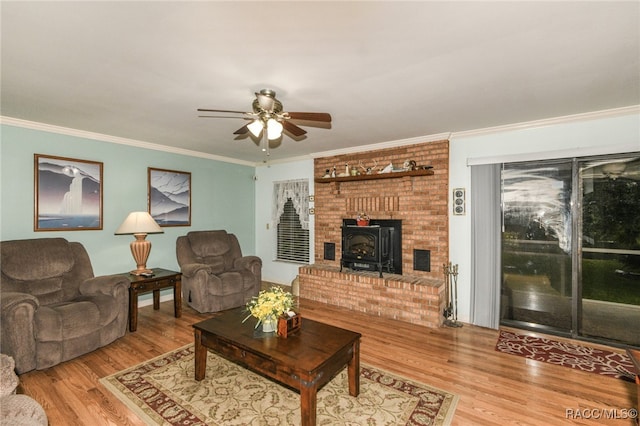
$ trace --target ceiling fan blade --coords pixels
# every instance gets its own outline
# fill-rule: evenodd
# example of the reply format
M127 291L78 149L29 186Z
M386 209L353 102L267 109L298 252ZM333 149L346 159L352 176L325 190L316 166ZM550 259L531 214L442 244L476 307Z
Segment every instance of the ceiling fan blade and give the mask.
M307 133L305 130L294 124L290 122L285 120L286 121L282 121L282 126L283 124L284 129L295 136L301 136Z
M331 122L332 119L330 113L302 112L287 112L289 119L305 120L310 121Z
M210 109L198 108L197 111L204 112L215 112L230 113L245 114L248 112L242 111L228 110L214 109Z
M252 120L252 118L246 117L241 117L227 116L207 115L200 115L197 117L202 118L214 118L233 119Z
M248 124L233 132L233 134L238 135L243 135L249 132L248 125Z

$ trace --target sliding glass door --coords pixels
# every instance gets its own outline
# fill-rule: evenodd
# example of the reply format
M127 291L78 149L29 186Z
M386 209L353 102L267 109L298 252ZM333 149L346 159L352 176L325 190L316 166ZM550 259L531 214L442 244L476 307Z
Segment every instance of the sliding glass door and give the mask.
M640 345L640 268L640 161L637 156L514 163L504 165L502 172L502 260L501 323L546 331L570 336Z
M581 293L578 321L578 334L582 336L615 341L640 346L640 159L631 157L621 158L596 159L581 163L579 171L581 195L580 249L581 253L579 278Z
M571 331L572 315L572 305L571 224L572 166L570 162L542 163L517 163L504 165L502 173L502 197L503 213L502 258L503 271L502 284L502 319L531 324L564 332Z

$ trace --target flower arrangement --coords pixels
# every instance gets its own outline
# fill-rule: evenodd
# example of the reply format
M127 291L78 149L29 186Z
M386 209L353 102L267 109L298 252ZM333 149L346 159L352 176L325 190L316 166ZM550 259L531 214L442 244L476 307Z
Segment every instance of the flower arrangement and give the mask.
M246 307L249 314L243 321L244 322L252 316L258 319L255 327L257 328L260 324L269 318L277 319L281 315L292 310L294 303L293 295L279 287L274 286L270 290L261 290L257 297L253 297L252 300L247 303Z
M359 212L356 218L356 222L358 226L368 226L369 224L370 219L366 212Z

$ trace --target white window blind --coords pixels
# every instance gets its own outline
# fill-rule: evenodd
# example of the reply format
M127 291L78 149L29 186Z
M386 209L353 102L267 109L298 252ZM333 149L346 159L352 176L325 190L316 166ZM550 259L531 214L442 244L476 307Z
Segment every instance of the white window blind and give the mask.
M277 227L277 259L298 262L308 263L309 259L309 231L302 228L299 217L294 208L293 203L290 198L285 204L283 213L280 217L280 221Z
M294 180L274 183L274 196L272 218L277 230L276 243L276 259L304 263L309 263L309 210L308 203L309 187L308 180Z

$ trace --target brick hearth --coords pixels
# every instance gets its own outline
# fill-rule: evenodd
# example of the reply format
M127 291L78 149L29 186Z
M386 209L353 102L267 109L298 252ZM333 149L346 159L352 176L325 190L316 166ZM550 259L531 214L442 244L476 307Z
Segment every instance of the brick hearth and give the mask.
M300 268L300 296L376 315L436 328L442 324L442 312L445 306L443 264L448 262L448 174L449 140L393 148L315 159L314 176L321 178L326 170L335 167L339 173L345 171L345 165L371 167L375 164L380 169L392 162L395 167L401 167L405 160L414 160L417 165L432 165L434 174L430 176L407 176L396 178L341 182L317 180L314 186L315 230L315 264ZM355 218L359 211L366 211L372 219L402 219L402 275L385 273L383 278L379 278L377 273L352 271L347 268L340 272L342 218ZM430 271L414 270L413 250L430 251ZM335 244L335 260L324 259L324 243Z
M399 320L429 327L441 327L443 318L442 313L445 307L443 282L433 279L391 274L386 274L380 279L378 273L359 271L340 272L338 267L323 265L311 265L300 269L300 297L348 308L357 311L386 318Z

